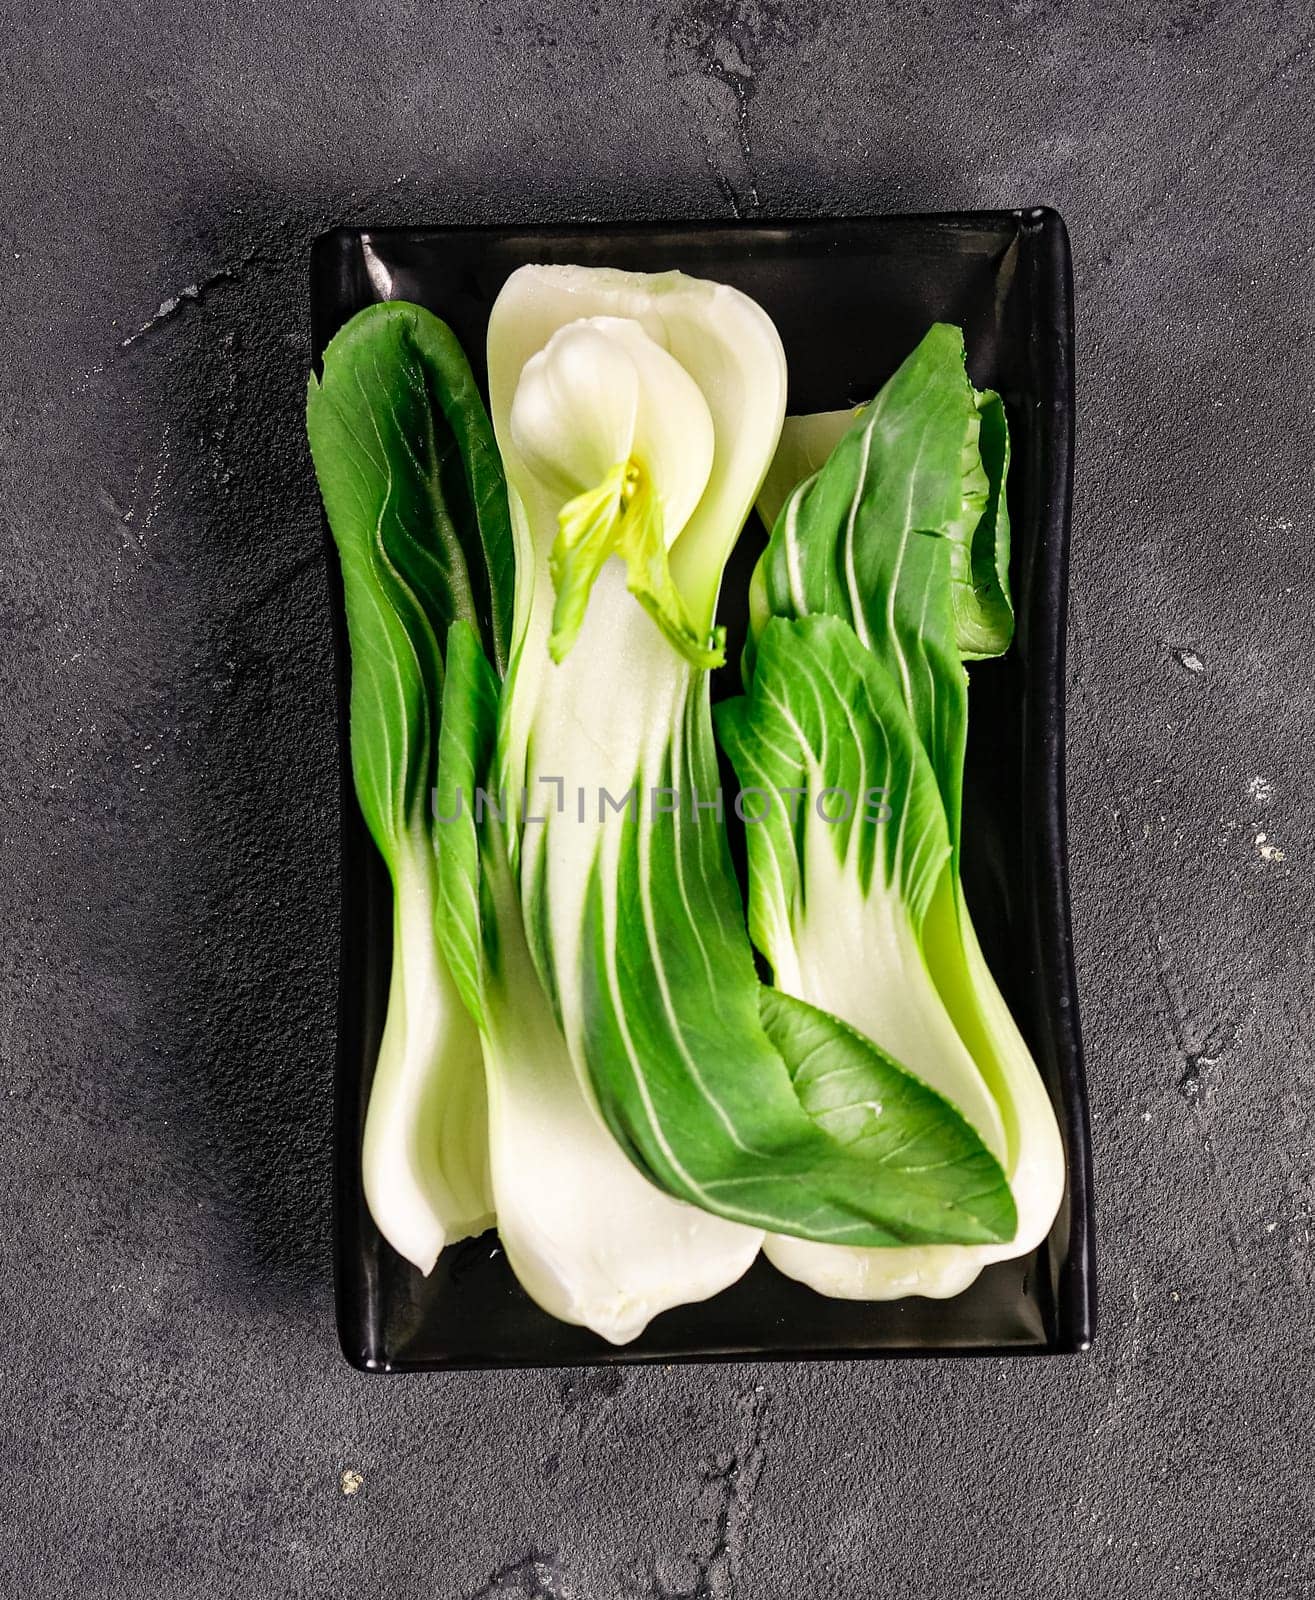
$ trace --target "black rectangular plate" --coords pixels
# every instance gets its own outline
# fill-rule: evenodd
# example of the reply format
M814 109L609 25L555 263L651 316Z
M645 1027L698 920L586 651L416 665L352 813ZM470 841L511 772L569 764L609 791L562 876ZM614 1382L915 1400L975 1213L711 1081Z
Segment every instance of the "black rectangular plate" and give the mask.
M365 1207L360 1175L361 1134L389 985L390 883L356 808L348 752L348 657L337 558L327 542L334 606L342 778L343 911L336 1094L335 1227L337 1317L342 1348L354 1366L379 1371L694 1360L1061 1352L1086 1348L1094 1327L1094 1288L1087 1114L1068 908L1064 779L1064 649L1073 417L1071 276L1066 230L1055 212L1037 210L777 223L339 230L316 240L310 272L315 362L337 329L367 303L390 298L420 302L453 326L482 384L488 311L507 276L525 262L579 263L651 271L673 268L735 285L757 300L777 322L788 358L791 412L822 410L867 400L936 319L963 326L973 382L1003 394L1014 444L1009 490L1018 635L1005 660L973 665L965 824L965 885L983 947L1043 1074L1058 1113L1068 1156L1067 1197L1047 1242L1031 1257L992 1266L959 1298L870 1304L829 1300L780 1275L761 1257L741 1281L712 1300L660 1314L641 1338L621 1349L545 1315L519 1290L493 1233L449 1248L426 1280L380 1238ZM747 578L764 538L754 519L728 568L721 611L735 661L744 627Z

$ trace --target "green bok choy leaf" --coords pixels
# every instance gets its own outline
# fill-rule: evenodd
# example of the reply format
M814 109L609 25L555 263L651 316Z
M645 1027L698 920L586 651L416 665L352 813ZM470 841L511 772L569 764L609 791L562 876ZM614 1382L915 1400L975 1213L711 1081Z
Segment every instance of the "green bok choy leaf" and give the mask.
M1013 615L1009 586L1010 528L1004 490L1009 464L1009 438L1003 403L997 394L948 377L964 351L960 329L937 323L869 407L790 417L756 506L770 532L800 485L817 477L843 439L850 466L842 482L836 473L810 487L810 519L843 517L857 501L865 520L884 519L888 535L906 518L917 529L942 536L949 545L951 611L956 651L965 660L1003 655L1012 639ZM775 540L754 581L751 602L759 626L771 607L763 587L768 582L787 616L805 595L815 603L822 596L864 636L865 614L879 599L873 581L885 581L879 553L891 540L859 539L848 523L839 542L801 538L797 524ZM937 456L932 466L918 456L923 443ZM957 472L945 456L957 443L960 453ZM918 481L906 483L899 474L907 467L916 469ZM917 500L901 508L900 495L907 486ZM819 502L842 496L847 485L853 493L824 507Z

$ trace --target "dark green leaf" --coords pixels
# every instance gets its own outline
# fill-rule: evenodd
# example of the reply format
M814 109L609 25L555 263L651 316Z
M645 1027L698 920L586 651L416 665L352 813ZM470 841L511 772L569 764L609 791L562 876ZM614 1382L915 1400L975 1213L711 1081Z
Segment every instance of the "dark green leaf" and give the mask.
M442 699L443 647L451 623L461 617L479 627L491 657L503 666L511 612L512 542L505 486L491 430L466 359L449 328L418 306L393 301L363 310L338 333L325 352L323 378L310 380L307 407L308 434L328 518L342 563L353 668L353 759L363 808L382 849L395 816L413 817L429 798L438 751L433 726Z
M765 988L760 991L760 1009L766 1032L788 1065L798 1099L814 1122L839 1143L862 1155L873 1169L872 1193L883 1209L885 1224L894 1237L927 1239L928 1218L939 1212L948 1223L941 1237L950 1238L948 1218L963 1230L954 1237L1005 1240L1013 1236L1017 1220L1014 1202L1004 1171L968 1122L952 1104L888 1057L872 1042L827 1013L779 991Z
M434 800L434 841L438 867L438 890L435 924L440 947L471 1015L482 1024L486 939L495 937L494 923L483 915L480 834L474 812L475 789L487 786L496 743L499 685L474 629L466 621L457 621L449 631L438 766Z

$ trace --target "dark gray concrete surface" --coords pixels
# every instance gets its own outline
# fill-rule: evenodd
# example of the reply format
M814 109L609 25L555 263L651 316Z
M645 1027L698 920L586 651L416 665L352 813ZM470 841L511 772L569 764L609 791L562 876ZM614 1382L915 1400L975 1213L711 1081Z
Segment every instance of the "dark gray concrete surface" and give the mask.
M937 1600L1297 1597L1315 1592L1312 1322L1315 588L1311 540L1315 414L1310 5L841 4L720 0L664 8L562 3L23 4L0 3L0 801L0 1160L8 1211L0 1255L0 1594L44 1597L665 1600ZM326 1247L336 904L335 756L328 624L314 489L302 440L307 242L329 224L922 209L1036 204L1061 208L1076 248L1080 411L1071 629L1070 806L1076 929L1093 1102L1103 1298L1098 1346L1078 1359L586 1372L370 1381L348 1370L335 1345Z

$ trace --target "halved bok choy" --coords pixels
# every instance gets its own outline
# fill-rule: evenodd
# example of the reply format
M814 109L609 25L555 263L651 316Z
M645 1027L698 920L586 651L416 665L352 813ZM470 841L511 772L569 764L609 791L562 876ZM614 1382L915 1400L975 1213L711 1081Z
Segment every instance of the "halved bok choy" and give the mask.
M434 927L438 875L430 824L448 629L457 617L478 623L493 659L503 661L510 627L511 536L499 457L468 364L451 331L420 307L391 303L363 310L326 349L322 377L309 379L307 434L342 573L351 662L350 743L355 790L366 824L391 876L394 903L391 985L364 1132L361 1175L370 1212L385 1239L423 1272L429 1272L444 1244L482 1231L493 1222L484 1080L479 1037L438 949Z
M963 895L959 863L968 684L962 660L1002 653L1013 632L1008 583L1007 432L999 397L971 388L959 329L937 324L867 408L818 419L790 439L772 492L835 431L840 438L818 470L789 490L751 585L752 636L745 656L746 697L719 708L719 730L742 782L772 789L848 770L887 789L893 827L917 863L916 894L841 833L814 825L749 829L750 927L781 988L835 1013L952 1098L1004 1163L1018 1209L1018 1231L1008 1243L857 1251L770 1237L764 1248L777 1267L829 1294L855 1298L958 1294L990 1262L1029 1252L1046 1236L1063 1194L1064 1160L1054 1113L1039 1074L982 955Z

